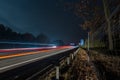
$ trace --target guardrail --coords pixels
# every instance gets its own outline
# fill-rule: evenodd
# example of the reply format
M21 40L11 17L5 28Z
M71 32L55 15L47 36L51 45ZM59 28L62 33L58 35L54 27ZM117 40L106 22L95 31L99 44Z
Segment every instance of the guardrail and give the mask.
M51 61L52 64L49 65L40 71L39 71L26 79L27 80L59 80L60 78L60 72L61 68L63 68L65 66L69 66L71 64L72 60L74 60L75 57L79 50L79 47L76 47L76 48L68 50L69 51L62 52L58 54L67 54L65 55L59 59L57 60L54 59L52 60ZM53 77L53 79L50 78ZM54 73L54 78L53 76Z

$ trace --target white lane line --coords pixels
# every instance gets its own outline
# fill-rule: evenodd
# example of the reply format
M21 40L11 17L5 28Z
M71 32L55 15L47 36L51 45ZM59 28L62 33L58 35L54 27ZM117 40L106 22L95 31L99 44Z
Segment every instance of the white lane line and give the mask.
M53 65L51 63L50 65L46 67L40 71L34 74L25 80L30 80L34 77L41 73L41 72L45 70L51 66Z
M0 68L0 72L2 72L6 71L10 68L15 67L19 65L21 65L27 63L33 62L44 58L49 57L53 55L61 53L72 49L74 48L69 48L71 49L64 50L57 52L47 55L36 58L32 59L22 62L14 64Z

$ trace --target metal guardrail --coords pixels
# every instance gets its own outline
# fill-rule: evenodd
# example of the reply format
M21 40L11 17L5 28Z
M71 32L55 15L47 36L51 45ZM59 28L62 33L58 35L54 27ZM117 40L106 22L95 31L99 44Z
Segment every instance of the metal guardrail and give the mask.
M69 59L69 60L67 59L68 57L72 59L74 55L75 56L78 52L79 51L79 47L77 47L73 49L70 49L71 50L65 51L65 52L62 52L58 54L67 54L62 57L61 58L55 61L54 59L51 61L53 63L49 65L40 71L38 71L38 72L27 78L26 80L38 80L38 77L39 77L39 80L42 80L45 79L45 77L47 77L53 71L55 71L56 72L56 78L59 78L59 72L57 71L57 68L56 68L58 66L58 67L61 66L61 63L64 62L65 59L68 65L70 62L69 60L71 60ZM56 80L59 80L59 79L56 79ZM57 55L59 55L57 54ZM73 55L71 56L71 55ZM69 61L69 62L68 61ZM55 70L56 70L56 71Z

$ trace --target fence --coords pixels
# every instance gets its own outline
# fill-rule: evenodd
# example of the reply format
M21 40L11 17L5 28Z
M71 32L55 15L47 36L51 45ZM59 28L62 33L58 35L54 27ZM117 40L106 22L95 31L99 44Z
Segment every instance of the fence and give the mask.
M108 49L109 47L108 32L107 28L108 30L107 25L105 21L100 28L99 26L98 30L97 28L95 32L90 35L90 43L89 41L90 45L90 48L103 48ZM120 11L120 6L118 6L113 13L112 13L110 17L111 27L111 31L113 46L113 50L120 50L120 13L119 15ZM86 44L88 44L88 40L86 40L85 47L89 46Z
M89 42L90 46L89 47L91 48L89 52L90 52L90 58L94 63L96 67L99 71L101 76L101 80L119 80L120 78L120 53L119 55L120 51L120 4L113 12L110 17L111 29L111 33L113 46L113 50L111 51L109 51L109 45L108 32L108 28L106 22L105 22L102 24L101 25L98 29L95 29L97 30L88 37L90 37ZM85 44L85 48L88 48L88 39L87 39Z

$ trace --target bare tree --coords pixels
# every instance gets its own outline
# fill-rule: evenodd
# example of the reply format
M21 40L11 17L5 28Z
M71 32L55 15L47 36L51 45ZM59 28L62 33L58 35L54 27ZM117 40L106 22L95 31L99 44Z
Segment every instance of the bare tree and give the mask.
M113 1L115 0L109 0L109 2L106 1L108 0L101 0L103 1L99 0L78 0L77 2L71 3L67 3L65 6L66 9L67 7L69 11L70 10L75 13L78 17L81 17L84 21L84 23L80 25L82 28L87 30L88 29L90 30L91 34L99 27L100 27L102 23L106 21L107 25L107 29L109 44L109 50L113 50L113 44L111 32L111 23L109 19L110 15L110 11L111 11L112 11L112 10L115 6L120 4L120 1L119 0ZM111 10L110 9L110 6L112 6ZM109 3L109 7L108 5ZM103 10L104 8L104 12Z

